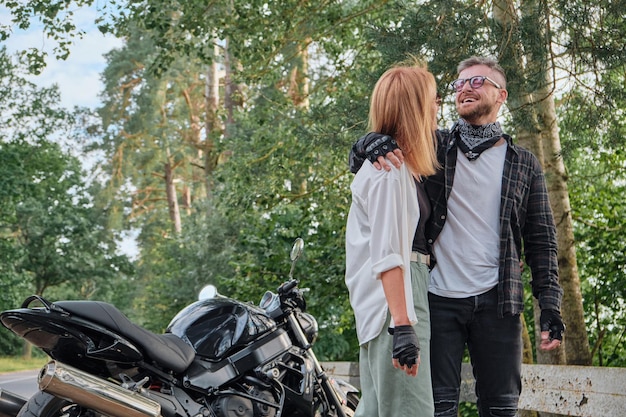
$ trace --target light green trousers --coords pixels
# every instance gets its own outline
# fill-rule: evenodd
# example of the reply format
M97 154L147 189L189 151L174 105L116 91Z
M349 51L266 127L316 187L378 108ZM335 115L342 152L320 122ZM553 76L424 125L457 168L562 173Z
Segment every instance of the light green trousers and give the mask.
M418 323L414 325L420 344L420 356L421 360L417 377L407 376L404 371L394 368L392 364L392 345L393 337L387 333L387 328L390 322L390 315L388 314L384 329L378 337L360 347L360 359L359 366L360 372L361 398L354 417L434 417L434 408L430 368L430 324L428 300L429 271L427 266L421 263L411 262L411 274L414 302Z

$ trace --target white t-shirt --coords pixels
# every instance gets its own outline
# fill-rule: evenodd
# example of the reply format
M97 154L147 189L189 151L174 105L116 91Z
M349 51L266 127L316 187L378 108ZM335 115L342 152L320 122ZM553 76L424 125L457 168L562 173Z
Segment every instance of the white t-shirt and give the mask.
M419 207L414 179L404 163L399 170L393 167L390 171L376 170L369 160L365 162L351 184L352 202L348 216L346 230L346 275L345 279L350 295L350 301L355 315L357 335L361 345L378 336L383 329L388 307L380 277L381 273L399 266L403 269L406 307L411 324L417 322L412 295L410 271L410 259L411 247L419 216Z
M431 280L429 291L439 296L453 298L463 298L483 294L497 285L499 270L500 208L503 169L507 145L505 144L486 149L475 161L469 161L459 150L452 190L447 203L447 217L445 225L432 247L437 262L431 273Z

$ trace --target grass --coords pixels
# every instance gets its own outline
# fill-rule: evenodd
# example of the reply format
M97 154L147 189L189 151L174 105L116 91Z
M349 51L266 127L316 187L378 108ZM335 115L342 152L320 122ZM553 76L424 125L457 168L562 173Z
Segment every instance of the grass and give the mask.
M46 357L34 357L29 359L25 359L21 357L0 357L0 373L13 372L25 370L29 370L38 369L42 367L50 360Z

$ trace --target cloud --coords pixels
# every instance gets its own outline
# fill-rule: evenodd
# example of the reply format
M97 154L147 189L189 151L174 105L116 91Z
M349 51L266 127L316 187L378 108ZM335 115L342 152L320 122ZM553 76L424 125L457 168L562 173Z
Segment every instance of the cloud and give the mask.
M97 31L88 32L81 40L76 41L67 60L63 61L50 61L47 67L40 76L41 85L48 85L55 83L59 85L62 99L62 104L67 107L79 106L94 107L99 104L98 96L103 87L100 76L106 65L104 54L113 49L121 46L121 40L109 37L105 37Z
M48 87L54 84L58 84L61 94L61 103L64 107L71 108L75 106L81 106L93 108L100 104L98 96L103 88L100 76L106 66L106 61L103 55L111 50L122 46L123 41L111 35L103 35L96 27L93 22L98 12L93 8L81 8L75 12L74 19L76 26L86 32L82 38L74 38L69 57L63 61L54 59L52 50L56 45L54 41L48 39L44 36L40 25L34 22L30 29L23 31L16 30L5 43L9 53L32 47L42 49L48 53L47 65L42 74L28 78L33 82L42 87ZM6 22L11 18L3 6L0 10L0 22Z

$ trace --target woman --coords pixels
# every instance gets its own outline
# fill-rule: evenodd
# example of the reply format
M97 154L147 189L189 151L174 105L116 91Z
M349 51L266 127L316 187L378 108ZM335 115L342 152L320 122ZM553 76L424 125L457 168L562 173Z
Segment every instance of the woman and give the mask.
M430 330L427 295L429 275L426 257L412 250L420 213L417 183L425 176L432 175L438 167L433 136L436 128L437 96L435 78L423 65L413 62L392 67L382 75L376 84L371 97L369 120L370 131L394 137L403 153L405 162L400 168L392 167L389 171L376 169L370 161L365 161L351 184L352 203L348 216L346 232L346 283L355 317L360 349L360 372L362 396L355 416L432 416L434 412L429 364L429 350Z

